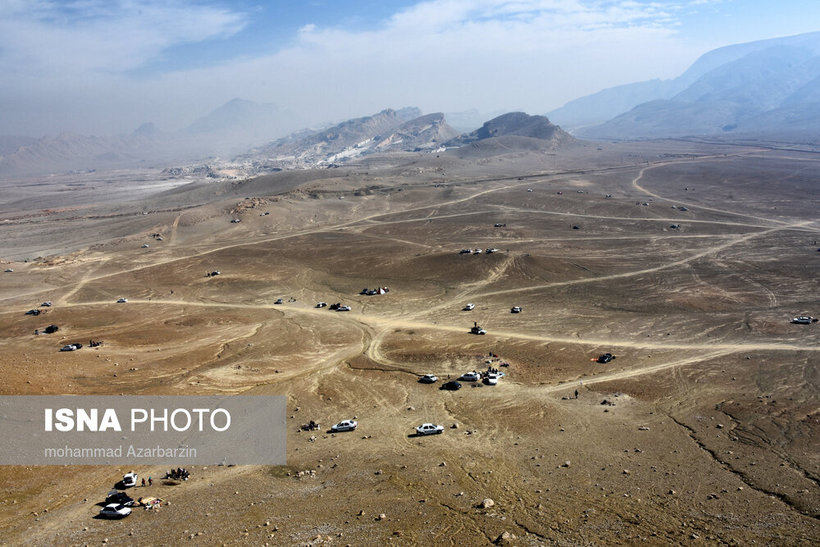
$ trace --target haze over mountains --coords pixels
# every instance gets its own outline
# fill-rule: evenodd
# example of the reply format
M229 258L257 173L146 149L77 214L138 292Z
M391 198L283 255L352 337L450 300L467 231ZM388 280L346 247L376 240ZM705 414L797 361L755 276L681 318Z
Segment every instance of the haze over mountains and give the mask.
M768 138L817 142L820 138L820 31L801 35L734 45L714 50L702 56L681 77L665 81L655 80L614 87L573 101L548 114L555 122L572 129L575 135L584 138L611 139L641 139L703 135L742 136L764 135Z
M621 140L693 136L794 141L808 143L820 141L820 31L801 35L723 47L703 55L682 75L672 80L652 80L610 88L573 101L549 113L549 118L516 113L499 115L472 132L459 135L463 130L480 125L480 115L475 109L449 114L433 113L425 115L417 108L390 109L323 128L306 129L301 116L275 104L260 104L237 97L176 132L164 132L151 123L144 124L131 134L108 137L68 134L40 138L0 136L0 177L112 168L160 167L220 159L241 161L274 168L300 168L344 162L367 154L392 151L433 151L439 148L473 146L461 154L477 153L477 142L490 138L507 140L507 145L539 149L569 142L570 135L551 124L550 119L579 138ZM501 141L482 144L480 148L489 154Z
M151 124L144 124L129 136L93 137L66 135L35 140L0 158L0 175L36 174L50 172L120 167L165 167L199 161L215 161L208 154L226 153L219 162L229 161L244 166L242 174L256 174L276 170L330 166L371 154L389 152L439 152L479 141L507 139L501 149L508 151L512 145L527 148L550 148L573 141L572 137L549 122L546 117L515 113L505 114L487 122L478 130L462 135L447 123L443 113L424 114L417 108L387 109L373 115L349 120L333 126L316 130L305 129L255 148L243 148L236 142L248 142L255 130L263 131L265 126L260 120L267 114L269 120L280 119L280 111L270 106L235 99L180 132L164 133ZM193 168L174 167L167 170L171 175L189 175ZM238 140L230 135L243 132L243 126L252 128ZM199 166L197 173L208 173Z

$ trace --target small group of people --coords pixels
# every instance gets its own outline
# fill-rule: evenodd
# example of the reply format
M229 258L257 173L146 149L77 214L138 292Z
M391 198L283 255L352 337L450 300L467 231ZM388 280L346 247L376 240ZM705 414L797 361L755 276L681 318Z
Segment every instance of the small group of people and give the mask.
M168 478L176 480L187 480L189 476L189 471L181 467L176 469L172 469L168 472L166 474L165 478Z
M148 480L148 486L152 486L153 484L152 476L151 478L149 475ZM141 481L141 486L144 487L146 486L146 479L143 477Z
M90 340L89 343L89 347L98 347L102 345L104 343L101 341Z

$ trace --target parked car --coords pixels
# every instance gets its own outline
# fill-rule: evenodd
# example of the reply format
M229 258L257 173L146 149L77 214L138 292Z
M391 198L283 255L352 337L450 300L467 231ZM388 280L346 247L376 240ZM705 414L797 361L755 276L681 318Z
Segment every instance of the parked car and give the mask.
M117 303L126 303L128 302L127 298L121 297L117 300Z
M60 351L63 352L75 351L81 348L83 346L80 344L67 344L60 348Z
M816 322L819 320L810 316L797 316L797 317L792 318L791 323L796 324L811 324L812 322Z
M283 299L281 298L277 298L274 303L275 305L279 305L283 304Z
M521 313L522 311L522 307L518 306L515 306L511 308L511 313Z
M136 486L137 482L138 474L133 472L129 472L124 475L122 479L122 485L127 488Z
M610 353L606 353L601 355L597 358L597 362L600 363L608 363L614 359L615 357Z
M445 428L441 425L438 425L430 423L425 423L415 428L418 435L422 435L441 434Z
M51 307L52 305L52 301L46 301L41 304L41 307Z
M477 381L481 378L480 377L479 373L475 371L471 371L463 374L459 377L459 380L472 382Z
M327 306L327 303L325 302L318 302L315 307L318 308L323 308Z
M35 316L40 315L41 311L42 310L36 309L31 309L26 312L25 311L25 315L31 315Z
M498 377L493 375L488 375L483 378L483 383L486 385L497 385L498 381Z
M123 504L111 503L102 508L99 513L100 517L105 518L117 519L126 517L131 514L131 508L124 505Z
M442 385L440 389L445 390L458 390L463 386L457 381L448 381Z
M421 383L430 384L434 383L438 380L437 376L433 375L428 374L421 376L418 381Z
M331 429L332 432L339 432L352 431L356 429L358 424L355 420L344 420L332 426Z
M471 303L469 303L464 306L463 311L470 311L474 309L475 308L475 304Z
M470 333L473 334L480 335L484 335L486 334L486 330L481 327L477 325L477 322L474 322L474 326L470 328Z
M335 310L340 312L345 311L350 311L353 309L348 305L342 305L344 306L340 306Z
M134 499L129 496L124 492L116 490L111 490L108 494L105 501L106 504L112 504L123 505L129 507L134 505Z

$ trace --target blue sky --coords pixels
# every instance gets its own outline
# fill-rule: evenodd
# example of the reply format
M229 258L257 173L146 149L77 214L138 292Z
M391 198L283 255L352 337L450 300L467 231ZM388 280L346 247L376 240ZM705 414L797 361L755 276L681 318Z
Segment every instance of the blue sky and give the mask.
M274 103L312 124L364 115L389 107L417 106L426 112L476 110L489 113L521 109L533 114L546 113L572 99L615 85L655 78L674 78L706 51L725 45L820 30L820 2L745 0L439 0L416 1L334 0L259 1L245 0L0 0L0 134L51 135L69 131L91 134L125 133L150 120L166 131L178 129L234 97Z

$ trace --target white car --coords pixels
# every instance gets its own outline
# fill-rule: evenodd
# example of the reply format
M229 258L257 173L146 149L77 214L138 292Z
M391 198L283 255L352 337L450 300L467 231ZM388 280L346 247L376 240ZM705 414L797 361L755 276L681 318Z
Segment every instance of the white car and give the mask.
M315 307L318 308L323 308L327 306L327 303L325 302L318 302Z
M103 518L110 518L114 519L123 518L131 514L131 508L126 506L122 504L113 503L107 505L101 509L99 515Z
M441 425L438 425L430 423L425 423L415 428L418 435L422 435L441 434L445 428Z
M483 382L484 384L489 385L497 385L498 383L498 377L489 375L488 375L484 377Z
M127 298L122 297L117 300L117 303L127 303Z
M124 487L132 487L136 486L137 482L138 475L133 472L129 472L124 475L122 479L122 483Z
M75 344L67 344L60 348L61 353L62 352L75 351L79 349L79 347Z
M475 304L471 303L469 303L464 306L463 311L470 311L474 309L475 308Z
M812 322L816 322L817 320L810 316L797 316L797 317L792 318L791 323L796 324L811 324Z
M345 305L338 307L336 311L342 312L343 311L350 311L353 309L348 305Z
M331 429L332 432L339 432L352 431L356 429L358 424L355 420L344 420L332 426Z
M473 371L462 374L459 380L462 381L478 381L480 378L479 372Z
M511 308L511 313L521 313L522 311L522 307L518 306L515 306Z
M434 375L428 374L427 374L420 377L419 380L420 383L430 384L434 383L438 381L438 377Z

